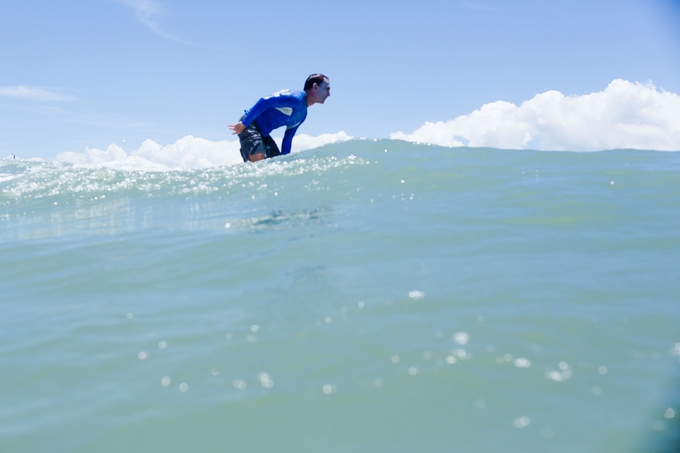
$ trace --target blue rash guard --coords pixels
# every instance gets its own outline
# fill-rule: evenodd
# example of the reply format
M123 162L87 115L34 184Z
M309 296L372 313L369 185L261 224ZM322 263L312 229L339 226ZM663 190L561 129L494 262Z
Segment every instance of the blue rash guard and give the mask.
M273 95L260 99L246 114L241 122L247 127L255 120L260 131L263 136L269 136L272 130L284 126L287 128L283 138L281 154L288 154L291 150L292 140L300 124L306 119L308 106L306 93L303 91L296 91L284 90Z

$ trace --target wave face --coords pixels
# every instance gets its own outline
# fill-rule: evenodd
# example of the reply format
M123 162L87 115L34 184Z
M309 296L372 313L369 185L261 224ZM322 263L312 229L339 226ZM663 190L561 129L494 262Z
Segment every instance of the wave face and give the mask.
M439 147L386 140L338 143L256 164L235 164L188 170L116 169L107 166L19 160L0 160L0 352L4 361L0 381L0 443L6 451L492 451L503 444L503 451L630 451L671 434L673 394L668 377L680 354L677 265L680 254L680 154L622 150L594 153L541 152Z

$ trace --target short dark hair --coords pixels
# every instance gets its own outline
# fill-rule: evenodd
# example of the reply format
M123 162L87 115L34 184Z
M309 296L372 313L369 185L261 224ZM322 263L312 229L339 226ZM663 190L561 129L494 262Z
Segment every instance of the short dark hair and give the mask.
M316 82L316 84L320 84L323 82L328 79L328 77L320 73L317 73L310 75L305 82L304 87L304 91L310 90L313 86Z

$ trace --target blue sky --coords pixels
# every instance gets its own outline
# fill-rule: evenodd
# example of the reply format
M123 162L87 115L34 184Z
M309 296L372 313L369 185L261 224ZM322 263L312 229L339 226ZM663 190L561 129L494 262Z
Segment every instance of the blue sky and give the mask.
M352 0L316 2L303 0L244 2L149 0L70 0L58 1L0 2L0 156L55 158L58 153L117 144L126 150L134 150L147 138L166 145L188 135L215 141L233 139L226 127L260 97L285 88L300 88L308 73L319 71L331 77L332 97L322 106L314 106L300 132L312 135L342 131L357 137L387 137L395 131L415 131L427 121L447 121L499 100L518 104L550 89L569 95L582 95L603 90L615 79L646 82L673 93L680 93L680 2L668 0L544 0L476 1L362 2Z

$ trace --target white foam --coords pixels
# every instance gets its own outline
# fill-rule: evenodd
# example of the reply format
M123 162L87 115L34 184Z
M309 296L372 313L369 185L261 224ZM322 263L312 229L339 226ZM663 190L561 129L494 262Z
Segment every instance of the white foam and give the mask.
M227 166L242 163L242 159L239 151L240 147L238 140L211 141L206 139L190 136L186 136L172 144L163 146L150 139L145 140L138 149L128 154L123 148L116 144L111 144L104 150L87 147L83 153L68 152L60 153L57 157L57 161L71 164L89 166L102 166L122 170L162 171L199 169L220 166ZM292 152L299 152L328 144L346 141L353 138L343 131L333 134L324 134L317 136L311 136L304 134L298 135L294 138ZM278 139L279 146L282 139Z
M590 151L624 148L673 151L680 150L680 96L657 88L650 82L643 84L618 79L613 81L602 91L586 95L566 96L556 90L541 93L517 106L509 102L499 101L484 105L470 114L460 116L452 120L426 123L412 133L397 132L390 134L390 138L452 147L461 146L551 150Z

